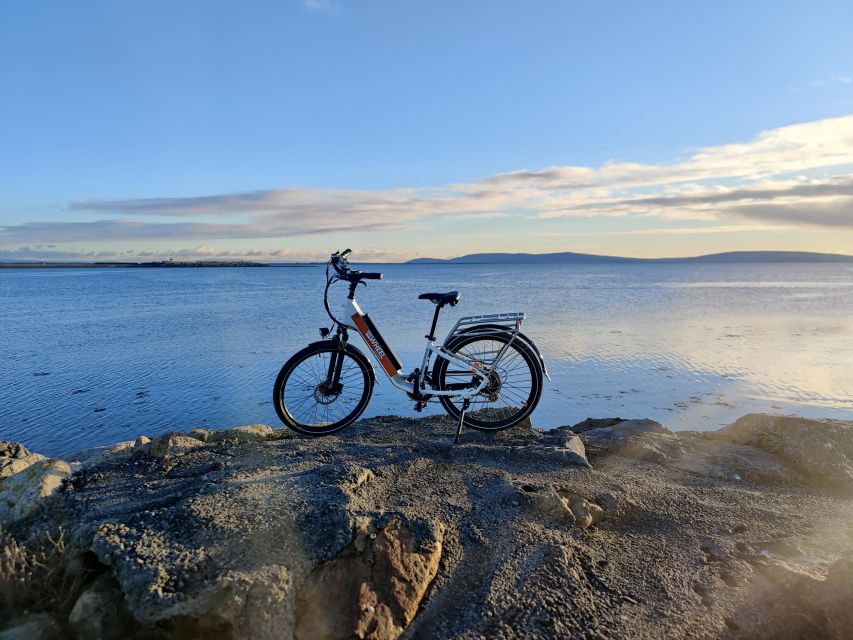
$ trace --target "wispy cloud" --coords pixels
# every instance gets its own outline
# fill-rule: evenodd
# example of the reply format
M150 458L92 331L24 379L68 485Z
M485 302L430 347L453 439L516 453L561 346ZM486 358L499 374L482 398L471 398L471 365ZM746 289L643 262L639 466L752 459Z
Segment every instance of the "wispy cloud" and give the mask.
M635 229L598 231L553 231L537 232L532 235L540 237L561 237L565 238L578 237L629 236L691 235L746 233L789 232L795 227L781 224L750 224L722 225L718 224L710 226L693 226L659 227Z
M853 83L853 77L846 74L830 74L830 75L813 80L809 85L813 87L821 87L833 85L844 85Z
M833 228L853 228L853 115L793 125L763 132L751 141L697 149L667 164L608 162L598 167L562 166L502 173L472 182L436 186L373 190L295 188L191 197L72 202L71 212L99 213L103 220L31 222L0 227L0 245L29 245L50 242L180 240L205 243L222 239L283 238L343 232L391 232L449 219L515 218L527 233L536 220L570 218L657 217L671 219L768 223Z
M677 227L646 229L640 229L617 231L612 232L613 235L634 235L638 236L649 235L693 235L716 234L739 233L761 233L791 231L791 227L783 225L769 225L754 224L750 225L724 225L693 227Z
M340 10L340 4L331 0L304 0L304 6L308 9L312 11L326 13L336 15Z

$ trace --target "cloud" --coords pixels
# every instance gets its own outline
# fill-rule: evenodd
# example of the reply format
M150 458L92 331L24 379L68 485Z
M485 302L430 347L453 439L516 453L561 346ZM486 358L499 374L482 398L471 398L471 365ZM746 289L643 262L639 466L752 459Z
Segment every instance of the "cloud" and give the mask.
M848 198L840 201L818 202L813 202L802 204L766 204L762 203L746 205L735 207L731 210L731 214L750 219L769 220L792 224L801 224L804 219L808 220L811 225L826 227L853 228L853 199Z
M205 243L224 239L289 238L321 234L411 230L446 220L463 219L515 218L528 232L535 221L549 218L648 217L716 221L746 220L832 228L853 226L853 115L792 125L763 132L750 141L696 149L668 163L608 162L598 167L564 166L506 172L473 181L436 186L375 190L292 188L190 197L76 201L69 204L70 211L100 214L101 220L30 222L0 227L0 246L93 241L153 241L174 240Z
M304 6L311 11L332 14L336 14L340 11L340 7L339 3L328 0L304 0Z
M853 197L853 179L835 179L817 183L795 184L788 186L773 188L738 189L722 192L713 192L676 196L662 196L625 200L624 203L666 207L673 207L694 206L700 204L716 204L749 200L768 201L787 198L818 198L838 196Z
M512 217L508 213L494 212L484 212L482 213L473 213L461 214L456 217L459 219L496 219Z
M739 224L733 225L662 227L623 230L595 231L551 231L539 232L531 234L540 237L573 237L630 236L688 235L744 233L784 232L793 230L790 225L778 224Z
M762 233L784 231L792 230L790 226L780 225L752 224L750 225L725 225L694 227L679 227L644 229L639 229L611 232L612 235L634 235L638 236L651 235L695 235L714 234L737 233Z
M831 85L844 85L853 83L853 77L845 74L830 74L830 75L816 79L810 83L810 86L815 87L821 87Z
M736 217L758 220L771 220L796 225L831 227L853 227L853 178L830 178L820 181L784 183L779 186L761 186L752 188L716 190L615 200L600 204L603 209L618 212L630 211L655 215L699 219L728 218Z
M34 222L4 227L0 227L0 241L42 243L57 241L65 242L170 240L195 240L280 238L331 233L356 230L354 226L343 221L329 220L319 225L307 226L309 221L290 218L280 219L257 219L244 223L196 223L192 222L158 223L107 219L83 222ZM384 223L363 223L358 225L358 231L396 231L405 227L390 222Z

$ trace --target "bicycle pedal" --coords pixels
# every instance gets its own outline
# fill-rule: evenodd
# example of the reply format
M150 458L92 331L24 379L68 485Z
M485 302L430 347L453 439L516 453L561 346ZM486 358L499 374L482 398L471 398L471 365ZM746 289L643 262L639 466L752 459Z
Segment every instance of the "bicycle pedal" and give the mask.
M422 412L425 407L426 407L427 403L423 401L419 401L415 404L414 408L416 412Z

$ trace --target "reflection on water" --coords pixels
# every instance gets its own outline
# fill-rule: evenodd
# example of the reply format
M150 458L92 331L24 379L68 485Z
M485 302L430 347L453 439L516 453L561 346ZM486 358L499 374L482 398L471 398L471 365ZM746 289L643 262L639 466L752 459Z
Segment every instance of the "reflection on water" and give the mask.
M588 416L652 417L675 429L713 429L749 411L770 411L853 420L853 270L842 265L622 265L602 266L390 265L381 267L387 279L360 290L360 300L410 369L419 361L433 305L415 298L421 291L460 289L463 303L444 312L441 325L446 331L459 315L522 310L529 312L524 329L542 349L553 377L533 418L537 425L549 427L577 422ZM327 324L322 307L322 272L318 267L250 269L0 271L0 322L4 328L0 351L0 438L23 441L31 448L53 454L147 434L199 426L219 427L251 422L277 423L270 399L275 373L289 355L317 337L317 327ZM414 414L410 403L387 382L378 386L368 414Z

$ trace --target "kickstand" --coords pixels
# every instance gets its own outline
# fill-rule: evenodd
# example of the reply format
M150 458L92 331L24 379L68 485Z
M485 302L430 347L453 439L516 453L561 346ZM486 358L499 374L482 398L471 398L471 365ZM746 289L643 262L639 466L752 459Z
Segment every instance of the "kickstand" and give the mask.
M455 437L453 443L455 446L458 442L462 429L466 412L470 404L469 398L465 398L463 404L462 409L460 414L456 432Z

